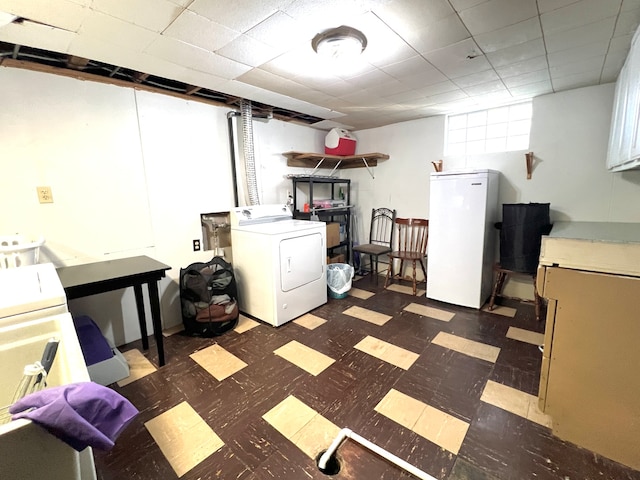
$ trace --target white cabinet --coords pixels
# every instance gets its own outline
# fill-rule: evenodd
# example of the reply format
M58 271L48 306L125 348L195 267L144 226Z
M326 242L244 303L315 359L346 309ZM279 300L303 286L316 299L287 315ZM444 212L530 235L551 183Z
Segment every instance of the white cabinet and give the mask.
M607 160L607 169L614 171L619 171L640 167L640 42L639 29L634 36L629 54L617 80L614 102Z

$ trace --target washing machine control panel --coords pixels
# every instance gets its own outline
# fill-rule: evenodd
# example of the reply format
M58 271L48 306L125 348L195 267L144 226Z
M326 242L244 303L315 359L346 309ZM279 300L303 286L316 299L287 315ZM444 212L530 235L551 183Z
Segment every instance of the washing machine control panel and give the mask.
M273 205L258 205L241 207L237 207L231 210L230 215L231 226L237 226L271 222L285 220L290 220L293 216L291 211L285 204L275 204Z

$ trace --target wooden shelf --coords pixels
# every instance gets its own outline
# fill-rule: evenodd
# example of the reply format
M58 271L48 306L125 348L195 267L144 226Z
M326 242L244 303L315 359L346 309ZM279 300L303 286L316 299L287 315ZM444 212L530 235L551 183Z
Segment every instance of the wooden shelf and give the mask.
M346 156L341 156L325 154L309 153L290 151L282 154L287 158L287 166L294 167L320 168L344 169L349 168L372 167L377 165L378 160L384 160L389 159L389 155L378 153L370 153Z

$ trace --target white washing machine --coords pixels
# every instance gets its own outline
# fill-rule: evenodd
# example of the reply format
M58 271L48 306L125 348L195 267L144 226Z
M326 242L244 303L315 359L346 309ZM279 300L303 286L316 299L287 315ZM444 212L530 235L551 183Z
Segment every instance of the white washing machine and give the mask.
M68 311L66 295L53 264L47 263L4 269L0 269L0 291L4 292L0 300L0 362L3 372L0 376L0 406L8 406L23 375L24 366L40 360L49 339L56 338L60 343L47 380L49 387L89 381L90 379L71 316ZM29 420L19 419L0 426L0 478L61 478L73 480L96 480L96 474L91 446L78 452Z
M327 302L326 263L326 223L294 219L287 205L259 205L234 208L230 213L233 265L238 289L239 311L275 326L279 326L306 313Z

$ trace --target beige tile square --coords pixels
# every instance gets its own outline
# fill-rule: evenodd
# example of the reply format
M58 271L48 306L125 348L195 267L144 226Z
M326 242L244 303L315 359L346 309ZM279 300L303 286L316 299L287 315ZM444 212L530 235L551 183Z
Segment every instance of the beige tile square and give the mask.
M289 439L308 456L313 459L324 450L328 448L331 443L337 436L341 429L320 414L316 414L312 419Z
M411 295L413 296L413 286L408 286L397 284L392 284L387 287L387 290L395 291L396 292ZM425 291L418 288L417 287L415 296L423 296L427 293Z
M424 410L414 426L413 431L430 441L452 453L457 454L463 442L469 427L468 423L428 405L426 405Z
M432 343L457 351L457 352L494 363L496 360L500 352L500 348L474 341L461 337L444 332L439 332L432 341Z
M352 306L342 313L380 326L381 326L388 322L392 317L388 315L384 314L360 307L356 306Z
M347 293L351 296L361 299L366 300L370 298L375 295L374 293L364 290L356 288L353 288Z
M260 325L260 323L241 314L240 314L238 323L234 329L235 332L239 334L243 333Z
M420 304L412 303L408 305L402 310L443 321L448 322L456 315L454 313Z
M481 396L481 400L492 405L527 419L527 417L531 402L526 393L505 385L489 380L486 385Z
M423 412L426 406L424 403L400 392L392 388L376 406L374 410L406 428L412 429Z
M313 330L318 327L326 323L326 320L312 314L308 313L294 320L293 322L301 326L310 330Z
M179 324L174 326L163 330L162 333L164 337L168 337L180 332L184 330L184 326L183 324Z
M147 429L156 442L178 477L181 477L223 446L225 444L218 436L187 402L183 402L144 424Z
M122 353L129 366L130 376L117 382L120 387L127 385L145 376L157 371L156 367L137 349L133 349Z
M420 355L387 342L383 341L371 336L367 336L353 347L386 362L403 369L408 370L418 358Z
M218 380L221 381L246 367L246 363L217 344L214 344L190 355L191 360L192 359Z
M512 318L516 316L517 310L513 308L509 307L496 305L493 310L489 310L488 305L484 305L481 311L487 312Z
M290 395L262 416L263 419L282 434L285 438L290 439L316 416L317 412L293 396Z
M535 345L542 345L544 342L544 334L514 327L510 327L505 337L512 339Z
M302 369L315 376L316 376L330 366L335 360L323 354L296 341L291 341L273 352Z

